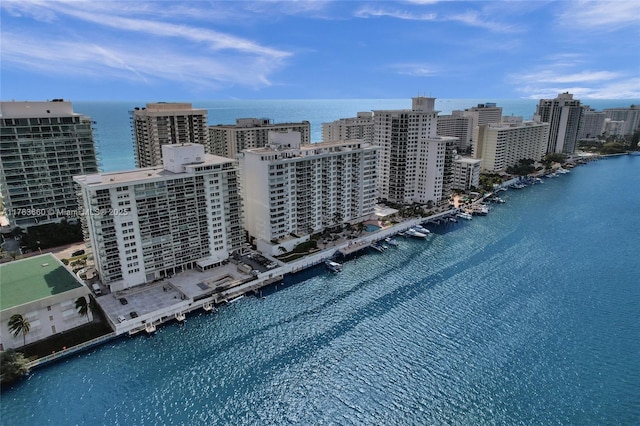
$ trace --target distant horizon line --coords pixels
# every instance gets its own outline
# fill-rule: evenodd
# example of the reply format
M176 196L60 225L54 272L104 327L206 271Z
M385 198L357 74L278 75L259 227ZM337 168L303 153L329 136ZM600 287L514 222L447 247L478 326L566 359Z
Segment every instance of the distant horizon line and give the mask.
M365 97L361 98L354 97L336 98L221 98L181 100L159 100L153 101L137 99L70 99L62 98L40 99L36 100L32 99L23 99L19 100L13 99L6 100L0 98L0 102L48 102L57 99L61 99L66 102L135 102L158 103L173 103L196 102L227 101L309 101L315 100L322 101L373 100L404 100L411 99L415 97L424 97L433 98L437 100L471 100L475 101L485 99L485 102L491 102L497 100L511 100L534 101L542 99L554 99L552 98L525 98L521 97L507 98L500 98L468 97L460 98L453 97L449 98L444 97L440 98L431 96L413 96L411 97L392 97L388 98L384 97L374 98ZM588 98L576 98L577 100L602 101L636 101L640 104L640 98Z

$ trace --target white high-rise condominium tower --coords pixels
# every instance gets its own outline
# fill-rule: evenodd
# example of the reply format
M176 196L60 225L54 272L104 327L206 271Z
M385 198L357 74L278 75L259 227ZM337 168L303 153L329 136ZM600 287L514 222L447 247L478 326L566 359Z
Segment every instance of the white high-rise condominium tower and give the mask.
M580 101L573 99L573 95L566 92L558 95L555 99L540 99L534 120L544 122L550 124L549 131L546 153L561 153L570 154L574 153L583 112Z
M240 194L237 161L231 159L204 154L204 146L196 144L172 145L163 145L163 166L120 172L78 176L73 179L79 184L86 214L83 219L94 253L96 265L102 281L114 291L149 282L191 268L203 270L216 266L227 260L231 252L241 246L244 240L242 205Z
M76 193L72 179L74 175L98 172L91 121L88 117L74 112L71 103L60 100L44 102L0 102L1 123L0 158L0 190L6 215L11 226L27 227L41 223L56 222L64 218L76 217L78 207Z
M162 146L168 144L178 144L189 143L206 144L208 140L207 109L194 109L190 103L162 103L147 103L146 107L140 108L136 107L132 112L132 125L135 143L136 167L152 167L162 165Z
M605 117L613 121L624 121L625 123L622 131L624 135L633 134L635 130L640 130L640 105L632 105L628 108L610 108L604 109Z
M475 159L481 159L481 172L497 173L505 171L507 167L517 165L520 159L531 159L539 162L545 154L549 128L549 123L527 122L495 123L478 126L475 130L473 151Z
M292 134L271 134L271 143L268 147L245 150L239 158L242 178L243 198L246 209L246 228L251 238L255 239L259 249L265 253L277 254L280 246L288 251L311 234L331 226L365 219L375 212L376 194L376 164L378 147L359 141L347 141L329 142L300 146L298 135Z
M300 138L300 144L305 145L310 143L310 124L307 120L297 123L273 123L271 119L247 118L241 118L236 120L236 125L217 125L209 127L209 133L208 152L215 155L224 156L230 158L237 158L239 153L246 149L260 148L268 145L270 131L283 133L292 132L297 132Z
M381 199L396 203L438 203L447 199L451 188L453 157L458 139L454 137L437 136L437 121L438 111L434 110L435 98L418 97L412 99L412 110L374 110L374 144L381 146L378 167L378 194Z

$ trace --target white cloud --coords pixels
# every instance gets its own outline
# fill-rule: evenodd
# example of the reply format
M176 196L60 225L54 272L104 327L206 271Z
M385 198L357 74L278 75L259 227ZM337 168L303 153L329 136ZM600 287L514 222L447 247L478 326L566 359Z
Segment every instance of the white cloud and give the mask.
M150 84L158 80L177 81L192 86L215 87L229 86L237 84L253 88L271 85L269 75L280 65L264 58L232 54L223 54L190 56L179 49L173 49L164 45L160 47L142 46L134 41L121 45L105 45L75 41L49 39L46 45L38 39L22 35L18 36L10 33L3 33L3 66L26 68L48 74L61 75L87 76L97 79L120 79ZM141 55L140 51L146 51L146 55Z
M2 54L3 66L56 74L85 75L127 79L147 83L160 79L184 82L192 81L205 86L228 86L238 84L254 88L271 85L270 75L282 67L292 53L275 48L235 35L190 25L182 25L155 20L117 16L118 12L127 14L133 9L139 11L149 5L124 2L74 2L72 7L64 2L26 3L3 2L3 8L18 16L22 13L34 17L46 16L47 22L54 21L58 27L54 35L46 34L52 28L43 24L41 32L12 33L4 29ZM69 32L60 30L69 17L94 25L91 32ZM122 9L116 13L112 8L122 5ZM99 27L119 30L116 32L108 31ZM47 44L41 43L46 38Z
M400 10L396 9L394 10L377 7L377 8L366 6L357 10L354 14L354 16L359 18L380 17L388 17L405 20L426 21L435 21L438 15L434 13L429 13L423 14Z
M636 0L604 1L590 1L576 1L564 3L565 9L559 14L558 19L562 25L567 25L581 27L588 31L594 27L612 31L616 30L623 26L640 24L640 2Z
M417 64L406 63L402 64L393 64L388 67L398 74L411 76L418 77L424 77L437 75L439 72L436 68L426 64Z
M468 11L461 13L446 15L433 12L429 13L422 13L415 10L407 10L393 9L382 7L365 6L357 10L353 15L358 18L387 17L404 20L423 21L452 22L456 22L474 27L483 28L495 32L515 32L520 31L520 28L514 25L508 25L497 22L475 11Z

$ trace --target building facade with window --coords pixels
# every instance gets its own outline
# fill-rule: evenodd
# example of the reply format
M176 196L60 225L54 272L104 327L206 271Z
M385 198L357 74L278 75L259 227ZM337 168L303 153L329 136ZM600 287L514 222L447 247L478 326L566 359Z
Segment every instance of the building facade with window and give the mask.
M96 173L98 168L91 121L89 117L74 112L71 103L60 100L43 102L0 102L0 190L6 215L10 225L24 227L45 223L57 222L65 218L76 217L78 206L72 179L74 175Z
M136 161L136 167L153 167L162 165L162 146L169 144L186 144L191 143L206 144L208 140L207 109L194 109L190 103L161 103L147 103L146 107L136 108L131 112L132 126L135 144L134 148Z
M371 216L375 212L376 194L376 164L378 147L359 141L347 141L329 142L300 146L295 135L272 134L271 143L268 147L245 150L239 160L242 178L243 198L246 209L245 227L252 239L256 240L260 250L270 254L277 254L278 245L289 251L298 243L309 238L310 234L321 231L331 226L348 222L355 223Z
M437 131L437 121L438 111L434 110L435 98L418 97L412 99L412 110L374 110L374 144L380 146L380 152L378 164L378 195L381 199L396 203L411 204L439 203L448 200L452 181L452 163L458 141L456 137L438 136Z
M507 167L517 165L520 159L531 159L539 162L545 154L549 128L549 123L527 122L515 123L497 123L478 126L475 131L473 151L475 159L481 159L481 172L496 173L505 171Z
M209 127L209 132L210 138L208 142L208 152L212 154L232 158L237 158L239 153L246 149L261 148L267 146L269 142L269 132L276 132L282 133L293 132L298 132L300 139L300 144L305 145L310 143L310 124L307 120L297 123L273 123L272 120L264 118L241 118L236 120L236 125L217 125Z
M575 150L578 138L579 131L583 114L583 109L579 100L573 98L572 94L565 92L552 99L541 99L538 104L534 121L549 123L547 153L558 153L573 154Z
M479 182L481 167L481 160L467 157L456 156L453 161L453 170L452 189L464 191L468 191L479 187Z
M348 118L342 118L335 121L322 124L322 140L326 142L331 141L362 140L364 142L373 143L374 125L373 116L373 112L358 112L356 117Z
M153 281L191 268L206 269L219 265L227 260L231 252L244 244L243 211L240 193L237 160L204 154L204 146L196 144L163 145L163 166L120 172L79 176L74 179L80 186L80 193L86 213L83 219L89 243L93 248L96 267L104 284L114 291Z

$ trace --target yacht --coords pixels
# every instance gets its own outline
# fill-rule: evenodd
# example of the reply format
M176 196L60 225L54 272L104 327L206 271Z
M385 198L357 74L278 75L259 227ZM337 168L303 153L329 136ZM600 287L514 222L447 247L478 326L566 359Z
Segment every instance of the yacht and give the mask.
M389 237L386 237L384 241L391 246L396 247L398 246L398 244L396 240Z
M414 229L418 232L426 235L430 234L430 232L429 230L425 228L420 225L416 225L412 228Z
M422 239L426 238L426 234L425 234L419 232L415 229L413 228L411 228L406 231L406 235L411 237L418 238L422 238Z
M369 246L373 249L381 253L385 250L384 249L383 246L378 243L373 243Z
M342 264L330 260L326 260L325 263L326 266L330 271L335 272L341 272L342 270Z
M470 213L466 212L461 212L457 214L458 217L467 220L472 220L472 216Z

